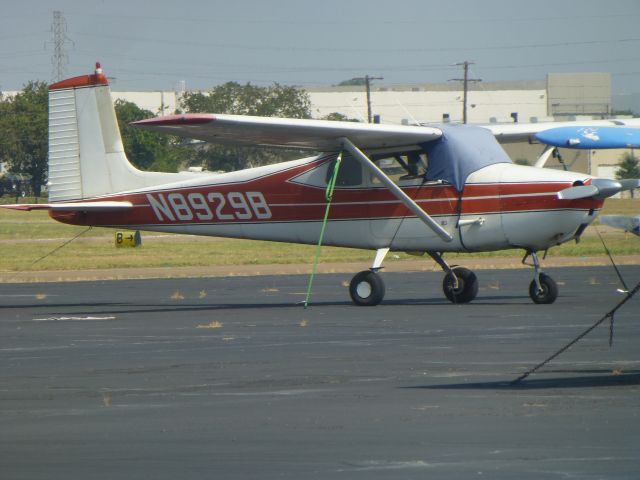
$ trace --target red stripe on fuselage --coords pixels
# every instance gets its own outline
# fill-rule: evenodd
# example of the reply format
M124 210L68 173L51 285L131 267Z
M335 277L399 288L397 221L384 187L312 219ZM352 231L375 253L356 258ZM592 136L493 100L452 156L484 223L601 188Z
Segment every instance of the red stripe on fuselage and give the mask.
M50 213L51 217L65 223L84 225L182 225L198 223L275 222L321 221L326 210L325 189L287 181L327 161L326 157L322 159L246 181L214 184L204 186L109 196L110 200L130 201L135 207L128 212ZM604 201L591 199L571 200L559 200L556 195L558 191L572 186L570 182L540 182L536 183L491 183L466 185L462 197L462 209L459 205L459 194L452 185L426 184L402 189L432 216L487 214L565 209L599 209ZM336 188L334 194L330 218L338 220L412 217L414 215L384 187L366 188ZM152 208L148 195L153 196L156 209ZM262 197L267 207L262 206Z

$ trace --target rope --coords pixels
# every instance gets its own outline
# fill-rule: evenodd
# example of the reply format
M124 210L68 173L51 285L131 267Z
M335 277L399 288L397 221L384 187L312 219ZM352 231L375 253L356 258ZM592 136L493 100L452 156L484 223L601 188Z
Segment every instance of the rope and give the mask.
M625 293L629 291L628 287L621 274L608 248L605 243L603 238L597 226L594 227L599 237L605 251L621 283L624 288Z
M335 186L342 158L342 153L340 153L337 158L334 165L332 174L327 184L327 187L325 193L327 204L318 242L316 247L316 251L312 271L310 276L304 304L304 308L306 309L311 295L312 286L316 271L326 227L331 204Z
M30 266L32 266L52 255L87 232L94 227L90 226L89 227L77 234L73 237L46 254L30 263ZM16 271L14 274L8 277L7 282L13 281L17 275Z
M31 265L32 266L50 256L67 245L86 233L94 227L90 226L88 228L82 231L73 237L69 240L60 245L48 253L32 262Z
M610 330L610 343L611 345L614 315L619 308L620 308L636 294L640 289L640 281L615 307L582 333L555 353L516 379L511 382L511 386L519 383L530 375L538 370L563 353L587 335L607 319L609 319L611 323Z

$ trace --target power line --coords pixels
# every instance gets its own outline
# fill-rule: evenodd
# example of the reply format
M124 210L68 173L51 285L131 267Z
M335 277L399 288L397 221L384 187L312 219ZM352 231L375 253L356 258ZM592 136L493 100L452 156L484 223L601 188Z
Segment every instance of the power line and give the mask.
M123 20L146 21L144 22L155 21L174 23L179 22L204 23L208 25L215 24L280 25L299 25L299 20L279 17L274 19L258 19L242 17L183 17L169 16L106 14L85 13L75 12L70 15L78 17ZM597 19L600 20L622 18L626 19L638 17L640 14L627 12L618 14L578 15L572 15L569 20L563 16L541 16L507 17L491 16L491 18L480 18L476 15L465 18L451 18L430 16L429 21L436 24L468 24L520 22L531 23L555 21L561 22ZM314 25L424 25L425 21L421 16L419 19L414 18L408 19L386 19L382 20L341 18L328 20L314 19Z
M298 46L290 44L273 45L261 44L224 43L182 40L174 38L169 39L127 35L102 34L81 32L73 32L78 36L110 39L124 41L146 42L157 44L166 43L166 44L198 47L236 49L250 51L314 52L359 53L406 53L468 51L518 50L525 48L553 48L571 46L583 46L603 44L635 43L640 41L640 37L635 37L616 39L589 40L523 44L509 44L489 46L439 47L410 47L406 46L395 48L351 47L344 45L337 47L330 47L324 46L316 47Z

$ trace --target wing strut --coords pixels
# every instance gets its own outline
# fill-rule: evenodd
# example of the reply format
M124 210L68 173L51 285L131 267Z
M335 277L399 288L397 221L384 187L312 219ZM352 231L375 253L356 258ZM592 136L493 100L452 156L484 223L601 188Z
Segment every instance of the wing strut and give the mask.
M539 168L543 168L553 153L556 147L548 145L547 145L545 149L538 159L534 165L534 167Z
M346 137L342 137L340 141L344 149L347 151L367 169L372 173L410 210L441 238L447 242L451 242L454 238L444 229L427 213L403 191L359 149Z

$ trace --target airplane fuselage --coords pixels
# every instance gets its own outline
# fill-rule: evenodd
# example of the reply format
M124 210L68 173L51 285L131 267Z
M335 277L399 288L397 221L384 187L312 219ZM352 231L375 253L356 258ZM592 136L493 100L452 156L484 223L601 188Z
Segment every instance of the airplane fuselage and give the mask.
M385 188L361 170L335 188L324 244L369 249L388 247L400 251L472 251L517 248L540 250L572 239L594 220L603 202L597 199L561 200L557 198L557 191L590 181L587 175L503 163L491 165L471 174L460 193L448 183L429 181L417 177L398 180L398 185L454 238L448 243L428 228ZM135 207L125 212L50 212L54 219L69 224L120 227L152 231L313 244L317 242L327 203L325 189L334 156L326 155L281 164L216 175L209 175L165 185L96 198L100 200L130 201Z

